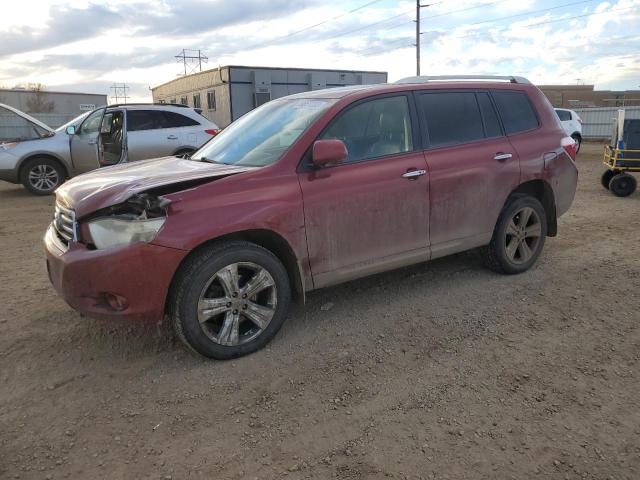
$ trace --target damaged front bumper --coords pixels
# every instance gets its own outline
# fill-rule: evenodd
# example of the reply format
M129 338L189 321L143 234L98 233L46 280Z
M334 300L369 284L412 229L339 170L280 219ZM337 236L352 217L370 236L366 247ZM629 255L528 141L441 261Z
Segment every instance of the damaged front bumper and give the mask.
M44 238L47 269L50 280L56 290L72 308L93 318L119 318L150 323L156 323L162 320L165 310L166 297L174 274L180 263L189 252L181 250L148 243L140 243L103 250L93 250L78 242L70 242L66 250L60 247L54 228L50 225Z

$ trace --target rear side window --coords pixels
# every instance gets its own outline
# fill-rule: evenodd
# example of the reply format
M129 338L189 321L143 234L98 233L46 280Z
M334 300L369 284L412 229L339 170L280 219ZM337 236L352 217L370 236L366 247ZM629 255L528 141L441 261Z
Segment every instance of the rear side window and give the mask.
M485 128L485 134L487 138L493 138L502 136L502 131L499 122L497 114L488 93L484 92L479 92L476 94L480 108Z
M569 111L565 110L556 110L556 112L558 116L561 121L570 121L571 119L571 114Z
M163 113L166 119L167 124L167 128L173 128L200 125L197 121L184 115L175 112L165 111Z
M151 110L131 110L127 112L127 131L139 131L166 128L166 120L163 112L158 110L157 111Z
M475 94L471 92L458 92L454 93L444 92L422 94L420 102L424 112L429 136L429 143L431 147L471 142L485 138L481 114Z
M492 94L502 120L507 135L537 128L539 124L537 117L532 105L527 96L524 92L510 91L493 91Z

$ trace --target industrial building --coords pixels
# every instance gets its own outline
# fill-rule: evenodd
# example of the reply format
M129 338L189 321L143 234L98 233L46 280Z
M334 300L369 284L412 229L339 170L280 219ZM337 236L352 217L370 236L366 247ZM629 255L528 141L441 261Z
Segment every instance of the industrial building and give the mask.
M202 114L222 128L254 108L273 99L296 93L333 87L352 85L387 83L387 72L288 68L253 67L245 66L225 66L181 77L158 86L152 89L153 101L161 103L179 103L202 109Z
M0 89L0 102L27 113L53 128L63 124L82 113L107 104L107 94L99 94L49 91L41 89L13 88L15 89Z
M611 90L595 90L593 85L540 85L538 86L547 97L554 107L574 109L579 108L609 107L640 106L640 90L613 91Z

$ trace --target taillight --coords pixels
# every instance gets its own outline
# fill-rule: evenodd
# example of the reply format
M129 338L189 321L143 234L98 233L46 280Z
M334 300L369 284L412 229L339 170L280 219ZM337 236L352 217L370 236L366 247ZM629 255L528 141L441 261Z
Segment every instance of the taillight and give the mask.
M571 137L564 137L561 141L561 145L565 151L569 156L573 160L575 160L577 153L577 144L575 140Z
M205 132L206 133L212 136L216 136L220 131L220 129L206 129Z

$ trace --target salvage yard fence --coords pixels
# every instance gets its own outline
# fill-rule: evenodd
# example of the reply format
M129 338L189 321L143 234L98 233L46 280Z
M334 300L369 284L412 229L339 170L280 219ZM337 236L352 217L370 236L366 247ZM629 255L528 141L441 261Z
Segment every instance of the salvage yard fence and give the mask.
M625 119L640 119L640 106L629 106L625 107L608 107L586 108L575 109L576 113L582 118L582 134L584 139L607 139L611 137L613 119L617 117L617 112L620 108L625 110Z

